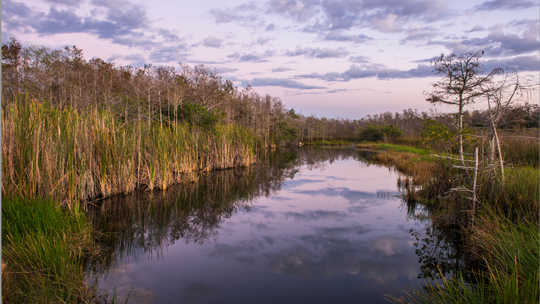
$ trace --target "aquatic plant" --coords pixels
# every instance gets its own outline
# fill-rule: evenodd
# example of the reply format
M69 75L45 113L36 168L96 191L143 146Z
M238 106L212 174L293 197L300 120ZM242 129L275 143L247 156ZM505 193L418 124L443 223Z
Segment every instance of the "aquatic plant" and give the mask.
M70 207L76 202L130 192L136 189L163 189L183 179L185 174L192 174L199 170L223 169L254 164L256 160L255 154L257 139L248 128L233 124L217 126L209 132L178 123L165 126L139 121L121 124L109 110L86 109L77 111L69 106L61 110L25 97L19 102L6 107L2 120L2 155L3 191L8 195L23 197L50 197Z

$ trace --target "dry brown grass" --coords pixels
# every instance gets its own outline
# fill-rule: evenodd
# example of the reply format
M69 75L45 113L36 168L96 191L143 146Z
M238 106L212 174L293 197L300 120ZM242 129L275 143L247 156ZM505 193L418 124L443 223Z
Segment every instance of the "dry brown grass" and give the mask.
M13 292L12 287L13 287L9 273L9 269L6 262L2 262L1 266L2 294L2 303L10 303L10 300Z
M235 125L218 126L211 132L205 132L179 124L170 126L148 125L144 120L126 125L121 125L110 112L90 109L81 113L71 109L58 110L34 101L27 101L26 104L9 105L3 112L2 121L2 189L5 194L17 197L50 197L69 206L75 202L131 192L136 189L163 189L186 178L182 175L200 170L222 169L250 165L256 161L255 153L256 137L246 128Z
M433 163L422 160L418 154L407 152L386 151L373 155L372 159L376 162L387 165L393 165L399 172L412 176L412 184L421 184L431 177L434 174L436 167Z

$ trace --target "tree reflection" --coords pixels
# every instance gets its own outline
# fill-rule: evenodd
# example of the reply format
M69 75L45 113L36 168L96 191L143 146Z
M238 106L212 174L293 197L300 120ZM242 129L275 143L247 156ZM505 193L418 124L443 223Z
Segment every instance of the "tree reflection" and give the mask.
M413 228L409 231L416 240L414 244L416 248L415 252L419 258L421 272L417 278L427 278L440 279L444 276L458 274L461 272L464 278L470 282L472 278L471 265L467 261L465 254L463 238L461 227L457 225L449 224L449 220L444 220L439 216L434 215L433 210L427 206L412 198L406 192L403 196L404 204L407 208L407 217L411 219L417 220L427 225L422 231L416 230Z
M167 191L138 192L101 201L99 205L88 205L88 214L91 218L95 230L100 231L99 243L102 253L102 259L98 262L94 261L90 267L95 271L108 269L116 264L117 259L133 255L140 249L150 257L154 255L160 256L164 248L180 240L186 243L202 244L218 237L220 226L225 220L241 209L249 211L255 199L262 196L268 197L280 190L285 179L293 179L301 166L306 165L310 168L324 167L324 162L353 158L358 159L355 149L342 150L307 147L303 149L271 152L266 151L259 157L260 161L257 165L239 169L208 172L197 176L194 181L187 179L185 183L168 188Z

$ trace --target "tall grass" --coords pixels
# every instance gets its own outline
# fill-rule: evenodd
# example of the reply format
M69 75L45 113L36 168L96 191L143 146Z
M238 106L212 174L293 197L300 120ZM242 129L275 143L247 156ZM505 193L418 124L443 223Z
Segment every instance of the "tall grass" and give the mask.
M123 125L107 110L90 109L79 111L69 108L61 110L25 98L21 101L7 106L2 117L2 186L5 194L20 197L49 197L71 207L75 202L131 192L135 189L164 189L182 179L182 175L201 170L222 169L253 164L256 160L255 151L257 139L249 129L236 125L220 125L207 133L184 124L158 125L149 125L145 120Z
M91 225L81 213L75 212L64 212L59 205L51 200L45 200L39 199L25 200L3 196L2 204L2 303L82 303L87 301L93 296L93 289L85 285L85 276L83 266L83 259L86 253L92 251L93 241L91 234Z
M443 279L442 282L434 281L429 281L426 287L422 289L412 290L405 296L400 298L390 297L391 302L398 303L532 303L538 303L539 295L539 247L538 224L534 222L513 222L501 218L496 213L486 214L481 218L470 236L470 243L478 258L484 261L485 271L474 273L477 281L475 285L467 284L461 275Z
M540 160L540 138L538 129L533 129L531 130L524 130L517 134L510 134L506 132L502 133L501 138L501 149L505 162L510 163L534 167L538 168Z

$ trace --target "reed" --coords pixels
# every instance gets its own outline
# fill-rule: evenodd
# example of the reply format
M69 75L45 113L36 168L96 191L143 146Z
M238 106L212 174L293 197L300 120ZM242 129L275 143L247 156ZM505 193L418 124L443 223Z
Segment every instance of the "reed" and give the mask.
M86 302L94 296L94 289L85 283L85 276L83 264L84 258L93 249L93 238L91 234L91 226L82 213L74 211L66 212L56 203L51 200L44 200L40 199L26 200L4 196L2 200L2 281L3 303L79 303Z
M501 150L505 162L520 165L530 166L538 168L539 167L540 153L540 138L538 129L534 129L530 130L524 130L518 134L505 132L501 133Z
M468 284L460 274L438 281L427 281L426 287L419 289L411 289L407 295L399 298L389 297L390 302L397 303L537 303L539 295L539 249L538 224L534 222L525 222L515 223L500 217L495 213L491 213L482 217L478 222L475 230L471 233L470 242L475 248L476 256L485 262L485 271L473 273L477 284Z
M136 189L163 189L182 180L184 174L192 174L196 171L222 169L252 165L256 160L255 154L257 139L249 129L238 125L220 125L207 132L184 124L150 125L144 120L122 125L109 110L90 109L76 111L68 107L61 110L25 97L21 101L7 106L2 117L2 175L2 186L5 194L20 197L49 197L72 209L76 202L131 192Z

